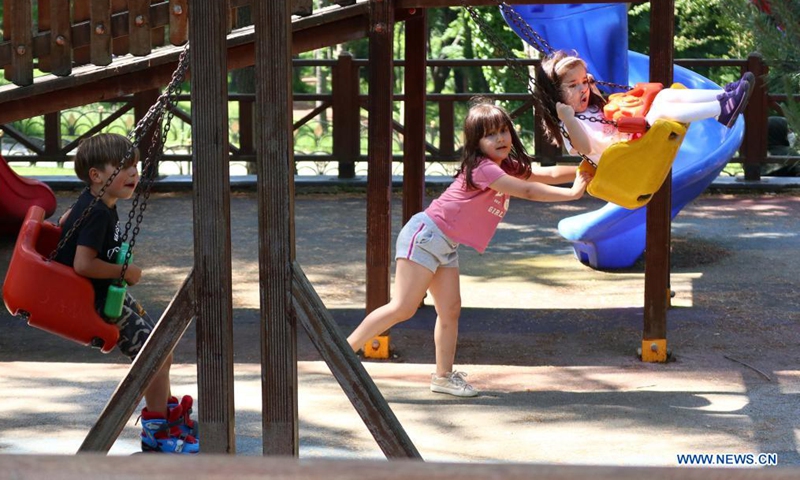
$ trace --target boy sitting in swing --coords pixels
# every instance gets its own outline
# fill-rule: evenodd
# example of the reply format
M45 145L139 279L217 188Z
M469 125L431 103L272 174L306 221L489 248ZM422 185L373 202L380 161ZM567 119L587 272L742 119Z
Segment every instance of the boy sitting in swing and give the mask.
M61 217L62 239L68 235L66 242L55 257L56 261L72 267L80 275L90 279L95 290L95 307L103 319L119 328L120 336L117 345L120 351L133 361L155 326L154 322L139 303L127 292L125 298L121 317L109 318L103 314L108 289L114 280L121 278L123 265L115 264L115 258L121 246L121 234L116 205L118 200L131 198L139 181L138 163L139 152L126 137L115 134L99 134L81 141L74 160L76 175L88 185L71 209ZM187 395L180 401L171 395L169 373L173 357L171 353L144 393L145 405L141 413L142 425L141 441L143 451L190 454L199 453L196 423L190 419L192 397ZM124 281L133 286L140 281L142 269L130 262L124 274ZM74 233L69 233L96 197L100 198L83 219ZM117 169L117 175L111 179Z

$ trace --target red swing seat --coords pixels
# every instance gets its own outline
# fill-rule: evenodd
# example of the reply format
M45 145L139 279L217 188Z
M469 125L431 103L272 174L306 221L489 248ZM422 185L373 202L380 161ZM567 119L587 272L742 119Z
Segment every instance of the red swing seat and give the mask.
M79 275L70 267L48 259L49 254L57 247L62 228L45 221L45 210L38 206L31 206L23 222L8 269L3 289L3 298L7 309L12 315L25 317L30 325L84 345L98 347L106 354L113 349L119 337L119 331L115 326L104 321L94 309L94 288L88 279Z

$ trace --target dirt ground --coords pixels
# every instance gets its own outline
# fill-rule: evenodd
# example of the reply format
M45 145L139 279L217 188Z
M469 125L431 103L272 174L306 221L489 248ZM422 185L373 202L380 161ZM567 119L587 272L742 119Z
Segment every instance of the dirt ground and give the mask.
M573 260L570 245L556 233L558 219L599 207L598 200L587 198L575 203L550 205L514 200L509 212L484 256L464 247L461 251L463 312L458 357L459 362L500 364L569 363L590 352L625 353L634 356L641 330L643 298L643 260L627 270L596 271ZM798 302L795 276L799 266L800 198L790 195L707 195L694 202L673 222L672 287L676 294L668 319L669 344L678 359L684 346L723 349L745 361L777 348L798 346ZM365 298L365 198L359 194L324 195L307 193L296 198L297 259L345 333L361 320ZM156 317L161 313L193 263L191 194L153 194L137 245L137 260L145 269L143 282L131 290ZM236 355L247 361L257 360L258 290L256 201L253 193L234 193L232 200L233 277L236 333L241 335ZM433 362L432 334L433 307L423 307L413 319L393 331L394 361L421 363ZM116 361L115 355L96 355L94 351L73 346L26 327L2 311L5 326L19 333L16 341L55 346L48 358L80 358L89 361ZM0 360L41 355L41 351L19 352L7 334L0 341ZM4 273L13 239L0 239L0 273ZM301 333L300 359L319 358ZM191 329L178 352L192 362ZM59 194L60 209L68 207L76 194ZM400 230L399 198L395 198L395 234Z
M676 293L668 317L668 345L676 360L668 364L643 364L635 355L641 339L644 293L642 262L623 271L597 271L575 261L569 244L556 233L559 219L601 207L592 197L565 204L545 204L515 200L485 255L466 248L460 252L463 307L456 367L466 365L475 381L487 394L471 404L430 399L425 383L429 365L433 363L433 308L425 305L411 320L392 330L392 360L366 363L380 388L428 457L460 461L633 462L638 449L644 464L671 464L664 451L749 451L780 452L781 464L800 465L797 433L800 429L800 309L796 277L800 267L800 194L713 194L698 198L674 219L671 286ZM300 194L295 203L296 257L345 335L363 318L365 293L365 197L359 194ZM135 256L144 269L143 281L131 290L155 316L160 316L193 262L191 194L155 194L151 197ZM258 379L259 347L259 298L257 252L257 207L254 193L233 193L231 204L235 361L246 370L248 379ZM29 327L1 311L0 362L31 362L34 373L56 362L124 366L127 360L115 353L104 355ZM531 443L501 443L498 431L469 432L457 453L439 446L459 421L507 425L510 431L531 423L542 438L528 437ZM330 427L340 413L328 413L310 428L311 441L367 451L373 440L349 432L353 425ZM298 357L314 385L332 382L310 341L299 328ZM175 352L182 378L190 386L196 355L195 332L191 326ZM344 408L330 394L332 386L301 397L316 411ZM241 451L258 454L259 420L240 427ZM14 239L0 239L0 280L4 276ZM59 193L59 211L68 207L77 193ZM577 448L566 432L583 435L592 442ZM394 199L394 234L400 230L400 199ZM670 437L650 443L654 431L669 432ZM315 413L303 413L304 422Z

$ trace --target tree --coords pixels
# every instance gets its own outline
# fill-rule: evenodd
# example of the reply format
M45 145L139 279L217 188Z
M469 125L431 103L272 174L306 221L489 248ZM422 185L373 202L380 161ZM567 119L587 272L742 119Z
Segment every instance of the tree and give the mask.
M787 101L782 103L781 107L791 129L796 132L800 132L800 103L792 96L800 94L800 0L767 1L763 0L736 0L730 5L729 12L736 21L754 33L755 47L769 66L767 81L769 90L773 93L783 93L787 95Z
M675 0L675 23L674 54L675 58L712 58L725 59L746 57L753 49L753 32L742 29L742 25L731 13L731 0ZM631 7L628 17L629 27L629 48L634 51L649 54L650 12L650 2ZM707 76L719 84L727 83L738 77L738 73L730 69L718 68L710 68L697 72ZM747 0L734 0L734 4L743 3Z

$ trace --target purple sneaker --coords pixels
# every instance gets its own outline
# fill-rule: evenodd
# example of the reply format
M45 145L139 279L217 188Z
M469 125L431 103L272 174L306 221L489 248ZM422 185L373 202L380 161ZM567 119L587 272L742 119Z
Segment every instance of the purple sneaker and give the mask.
M738 116L745 108L751 92L753 88L752 84L746 81L741 81L734 91L728 92L723 92L716 97L720 102L721 112L717 119L719 123L724 124L728 129L733 126Z
M745 72L740 79L730 83L726 84L723 88L725 92L732 92L738 87L741 82L746 81L755 86L755 75L751 72Z

